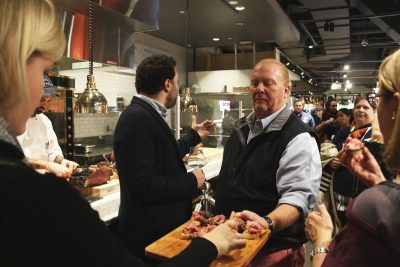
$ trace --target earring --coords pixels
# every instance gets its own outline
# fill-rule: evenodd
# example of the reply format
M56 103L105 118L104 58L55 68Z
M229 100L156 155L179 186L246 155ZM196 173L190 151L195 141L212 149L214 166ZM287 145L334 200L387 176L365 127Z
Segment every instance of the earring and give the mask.
M390 119L395 120L395 113L393 111L392 118Z

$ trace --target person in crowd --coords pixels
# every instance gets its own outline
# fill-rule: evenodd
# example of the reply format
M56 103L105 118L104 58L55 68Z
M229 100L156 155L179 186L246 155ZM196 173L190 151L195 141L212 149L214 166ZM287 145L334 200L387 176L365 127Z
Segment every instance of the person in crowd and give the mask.
M51 122L47 116L43 114L46 108L46 104L49 98L51 98L51 94L55 94L51 80L45 75L44 82L44 89L45 93L40 102L40 106L36 108L35 112L28 120L26 126L26 131L21 135L17 136L17 139L22 148L24 153L32 167L36 169L52 172L60 177L68 178L72 173L72 172L78 165L77 163L64 158Z
M232 115L231 113L232 111L225 110L224 115L224 117L222 121L222 125L223 133L222 131L223 137L223 138L221 142L224 146L230 135L233 130L233 124L235 120Z
M307 124L312 128L315 128L315 124L314 119L310 114L304 111L303 110L303 103L300 99L296 99L293 104L294 111L293 111L296 116L302 121Z
M341 149L347 137L350 133L350 125L352 121L352 111L346 108L341 108L337 113L336 123L338 127L338 129L333 139L332 138L332 142L337 148Z
M337 116L337 102L334 98L330 97L326 103L325 108L322 114L322 122L317 126L315 130L321 142L328 140L328 141L332 140L332 139L335 134L337 130L337 126L335 122L335 120Z
M176 70L176 61L171 57L160 55L156 55L143 60L139 65L136 72L136 88L138 96L133 97L131 104L122 113L117 123L114 135L114 150L121 189L121 203L119 213L119 223L122 239L129 250L139 256L144 257L145 247L185 222L190 219L192 210L192 200L199 192L205 181L205 176L202 169L197 168L192 172L187 172L183 160L184 155L189 152L190 148L196 146L215 126L214 122L207 120L200 124L196 124L186 135L177 142L166 121L166 111L175 105L179 89L178 83L179 75Z
M354 176L347 168L342 165L338 156L336 155L329 164L330 169L326 171L333 173L333 181L331 185L333 188L331 198L334 202L332 214L334 215L335 222L337 222L340 227L346 224L347 219L345 215L347 207L352 198L359 194L368 187L367 185ZM376 115L376 104L368 101L368 99L364 96L356 98L354 110L354 120L349 130L349 137L356 138L362 141L372 149L375 157L379 159L382 158L382 145L375 144L371 142L372 132L372 124ZM336 147L340 154L344 141L342 138L342 142ZM384 167L385 171L386 173L386 168Z
M321 123L322 119L321 120L322 116L322 107L318 106L316 107L311 112L311 114L313 118L315 123L315 127L319 125Z
M223 160L216 191L216 214L222 213L228 215L233 211L249 210L253 212L252 219L257 219L272 231L272 237L253 260L252 266L304 266L304 248L305 236L303 227L305 217L316 202L321 172L321 166L318 146L312 130L309 126L303 123L290 111L290 107L286 105L286 101L291 91L291 86L287 68L278 61L273 59L264 59L256 64L253 70L251 80L251 92L254 111L246 117L241 118L235 122L233 131L224 148ZM260 216L266 216L264 221Z
M145 263L123 248L109 232L105 223L101 221L97 213L84 198L63 179L59 179L53 174L39 174L29 165L16 138L25 131L26 123L38 105L43 94L43 74L62 56L65 46L65 38L53 5L49 0L1 0L0 5L0 90L0 175L2 182L2 193L0 197L0 237L0 253L1 265L8 266L123 266L147 266ZM194 239L187 249L174 258L161 264L165 266L208 266L215 257L223 254L232 249L245 246L244 240L225 223L203 237ZM152 218L148 217L149 223L153 223Z
M311 253L313 267L322 266L326 267L380 266L397 266L400 255L400 219L398 215L400 211L400 111L400 82L398 74L400 70L400 49L383 60L380 67L377 99L378 100L377 112L379 124L386 146L384 159L387 167L398 176L392 181L387 181L383 171L369 149L365 147L361 149L361 155L354 155L350 149L345 150L341 157L341 162L357 176L371 186L351 202L347 211L348 223L338 235L332 241L332 222L329 214L323 204L318 205L317 210L310 213L307 218L305 230L308 238L312 243L314 248ZM347 142L352 142L351 136Z

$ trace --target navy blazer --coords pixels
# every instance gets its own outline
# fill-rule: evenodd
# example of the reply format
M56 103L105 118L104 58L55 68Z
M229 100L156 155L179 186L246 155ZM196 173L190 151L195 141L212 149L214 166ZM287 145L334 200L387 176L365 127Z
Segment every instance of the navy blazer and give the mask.
M192 198L198 193L196 176L192 173L187 173L182 158L191 148L201 141L200 136L193 130L177 142L168 125L158 112L150 105L138 97L134 97L129 105L120 116L114 134L114 148L121 189L121 203L119 211L119 224L121 237L128 249L139 256L143 256L145 247L185 222L190 218L192 209Z

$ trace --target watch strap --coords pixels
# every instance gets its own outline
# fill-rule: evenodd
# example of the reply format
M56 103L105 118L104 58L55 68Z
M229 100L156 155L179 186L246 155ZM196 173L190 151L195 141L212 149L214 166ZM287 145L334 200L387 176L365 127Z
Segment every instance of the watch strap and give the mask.
M265 216L263 217L266 222L267 222L268 226L268 227L272 234L274 227L273 222L271 218L267 216Z

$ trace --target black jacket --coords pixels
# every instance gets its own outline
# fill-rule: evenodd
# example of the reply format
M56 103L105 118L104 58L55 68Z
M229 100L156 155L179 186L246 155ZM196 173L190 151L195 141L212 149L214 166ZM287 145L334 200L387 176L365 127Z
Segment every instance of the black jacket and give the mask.
M121 203L119 213L119 221L121 236L128 249L142 257L145 247L185 222L190 219L192 208L192 199L198 191L196 178L193 173L188 173L182 160L183 156L195 145L200 142L200 136L193 130L178 142L177 142L167 124L156 110L141 98L134 97L131 104L122 113L116 126L114 138L114 147L121 188Z
M100 219L97 212L92 209L87 201L64 180L49 174L41 175L22 162L23 156L22 152L12 145L0 140L0 177L1 183L0 206L0 261L2 266L69 266L73 267L104 266L114 267L119 266L147 266L143 262L131 254L111 235L106 226ZM163 264L167 266L190 266L193 262L201 266L208 266L217 253L215 247L205 239L197 239L193 245L183 253L174 259Z

